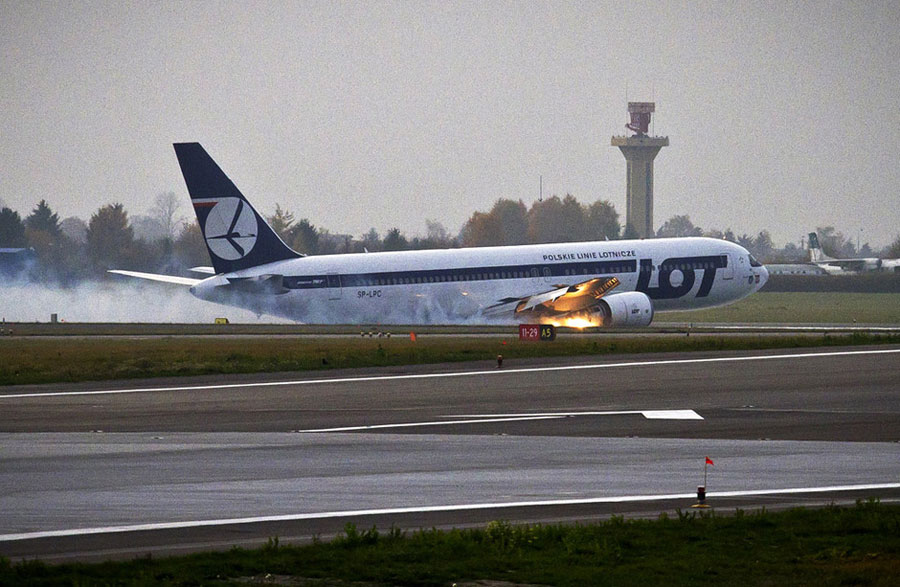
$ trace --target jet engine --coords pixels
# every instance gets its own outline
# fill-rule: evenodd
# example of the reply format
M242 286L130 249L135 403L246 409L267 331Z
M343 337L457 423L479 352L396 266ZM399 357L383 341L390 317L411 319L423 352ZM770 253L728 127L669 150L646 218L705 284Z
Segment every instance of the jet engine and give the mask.
M648 296L641 292L623 292L602 297L594 305L587 309L565 315L559 322L562 326L598 326L606 328L636 328L649 326L652 321L654 314L652 302Z

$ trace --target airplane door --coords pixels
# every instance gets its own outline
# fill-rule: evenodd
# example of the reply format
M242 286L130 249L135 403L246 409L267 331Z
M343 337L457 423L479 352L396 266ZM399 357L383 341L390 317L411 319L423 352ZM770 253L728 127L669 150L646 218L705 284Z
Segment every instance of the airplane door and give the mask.
M542 271L544 278L544 282L547 284L551 283L552 279L552 275L551 270L549 267L544 267Z
M335 273L328 273L326 276L326 285L328 289L329 299L332 300L337 300L342 298L342 291L340 275Z
M723 271L723 280L732 280L734 277L734 255L729 253L726 257L726 265ZM743 258L741 260L743 263Z

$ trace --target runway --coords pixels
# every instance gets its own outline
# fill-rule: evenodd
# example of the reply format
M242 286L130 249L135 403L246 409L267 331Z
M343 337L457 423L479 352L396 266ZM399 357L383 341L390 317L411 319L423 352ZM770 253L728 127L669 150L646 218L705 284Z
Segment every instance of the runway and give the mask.
M349 521L386 528L393 523L409 528L474 524L496 519L551 521L595 518L617 513L652 515L690 506L708 454L716 462L709 470L710 503L719 508L854 500L859 497L900 498L900 348L880 346L814 350L650 355L529 361L496 369L490 362L293 375L223 377L111 384L50 385L3 389L0 399L0 554L14 558L40 556L55 560L102 558L257 543L270 536L305 538L336 533Z

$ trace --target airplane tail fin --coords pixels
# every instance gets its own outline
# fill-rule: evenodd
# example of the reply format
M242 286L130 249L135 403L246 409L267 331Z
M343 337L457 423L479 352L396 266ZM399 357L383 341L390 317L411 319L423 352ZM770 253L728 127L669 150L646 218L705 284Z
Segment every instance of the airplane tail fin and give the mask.
M812 232L808 233L809 241L810 256L813 263L833 260L830 256L825 255L820 245L818 237L816 232Z
M199 143L175 143L174 147L190 197L216 273L227 273L276 261L302 257L283 242L278 235L259 214Z

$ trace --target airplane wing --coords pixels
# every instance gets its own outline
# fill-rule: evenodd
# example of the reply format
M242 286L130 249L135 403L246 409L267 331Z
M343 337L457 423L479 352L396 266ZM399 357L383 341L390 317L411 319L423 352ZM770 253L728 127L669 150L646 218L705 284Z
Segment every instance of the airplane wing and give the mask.
M215 275L216 273L214 268L210 266L199 266L190 268L190 271L199 273L204 274Z
M165 275L123 270L107 270L111 273L155 281L191 286L201 282L203 280L176 276Z
M514 313L532 312L543 315L560 315L574 313L588 308L596 304L598 300L611 290L619 285L620 281L615 276L606 278L595 278L569 286L565 285L559 285L553 290L519 298L507 298L486 309L485 313L497 315L509 310L510 304L515 304Z

